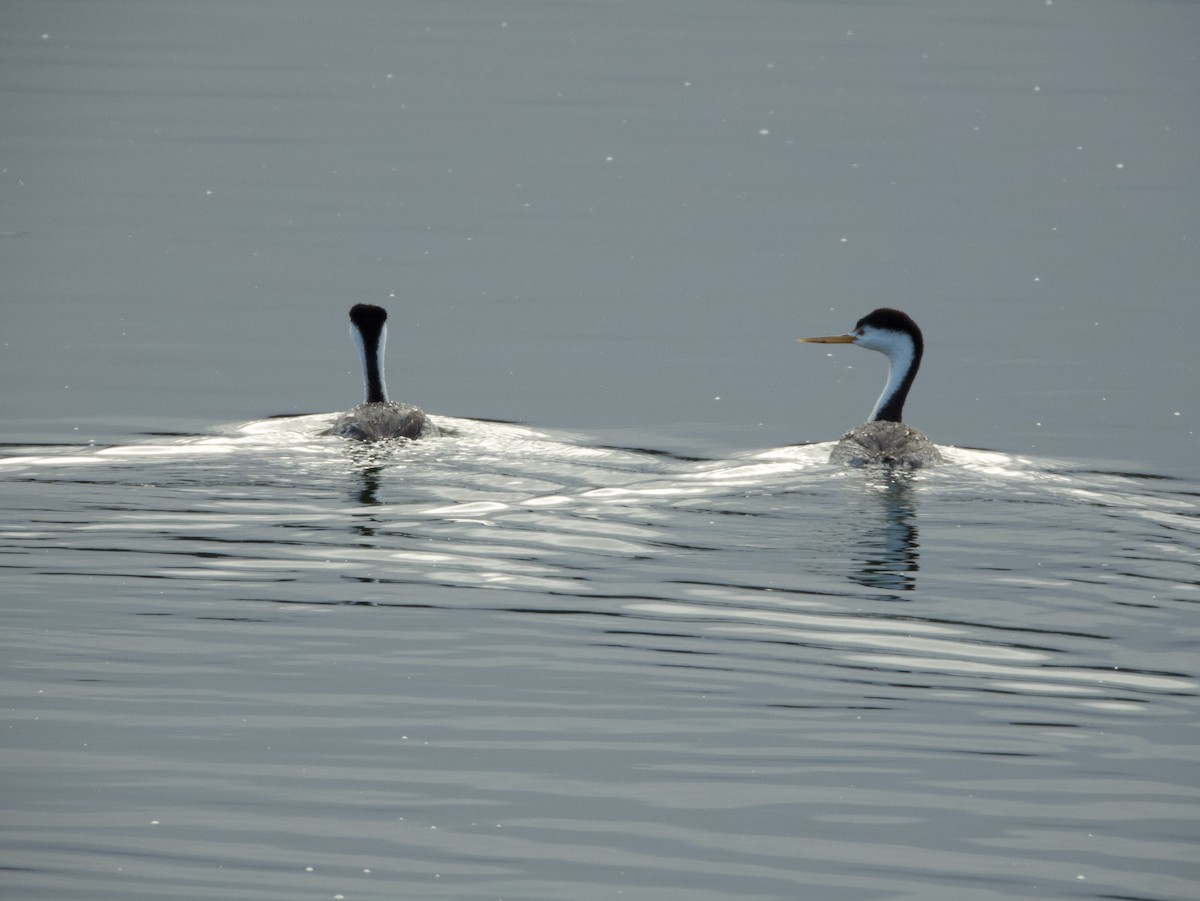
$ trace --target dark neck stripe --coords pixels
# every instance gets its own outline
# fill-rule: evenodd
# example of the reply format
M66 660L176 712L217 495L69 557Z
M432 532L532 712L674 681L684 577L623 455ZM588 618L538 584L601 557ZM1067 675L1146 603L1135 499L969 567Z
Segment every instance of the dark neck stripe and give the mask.
M903 408L920 366L923 355L923 340L920 330L909 333L913 343L913 354L905 377L874 418L874 421L888 421L900 423L902 419Z

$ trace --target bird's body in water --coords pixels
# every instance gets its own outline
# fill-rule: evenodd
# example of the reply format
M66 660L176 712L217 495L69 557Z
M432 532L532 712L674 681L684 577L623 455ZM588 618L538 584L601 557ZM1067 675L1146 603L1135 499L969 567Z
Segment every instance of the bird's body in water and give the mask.
M343 437L367 441L372 441L396 438L419 438L437 436L438 430L421 409L415 406L388 401L384 377L384 359L387 313L382 307L366 304L357 304L350 309L351 332L359 351L363 368L366 398L365 402L340 415L331 428L332 433Z
M830 462L859 466L877 464L915 468L942 462L942 456L935 445L924 434L902 422L903 407L920 365L923 353L923 337L915 322L905 312L881 307L859 320L850 334L845 335L798 339L803 342L853 344L883 353L890 360L888 379L868 422L847 431L831 453Z

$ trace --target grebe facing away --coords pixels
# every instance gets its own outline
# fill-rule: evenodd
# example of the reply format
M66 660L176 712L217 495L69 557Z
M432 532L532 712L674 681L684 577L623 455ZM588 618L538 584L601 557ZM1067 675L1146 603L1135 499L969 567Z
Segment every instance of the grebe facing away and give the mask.
M350 309L351 332L359 351L363 368L366 398L365 402L340 415L331 428L332 433L343 437L371 441L402 437L415 438L437 436L438 430L422 410L415 406L388 401L384 379L384 356L386 341L386 310L378 306L367 304L357 304Z
M859 320L851 333L845 335L797 339L801 342L835 344L850 343L883 353L890 362L887 381L868 422L854 428L845 434L831 453L830 462L858 466L877 464L915 468L942 462L942 457L936 446L924 434L902 422L903 407L920 365L923 353L923 337L916 323L905 312L881 307Z

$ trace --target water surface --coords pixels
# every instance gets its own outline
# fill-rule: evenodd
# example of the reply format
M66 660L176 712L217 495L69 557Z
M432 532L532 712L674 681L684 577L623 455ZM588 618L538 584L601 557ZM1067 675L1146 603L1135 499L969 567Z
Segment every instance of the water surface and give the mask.
M829 445L780 448L719 460L683 459L512 426L441 419L446 438L370 448L319 434L329 417L254 422L210 437L7 456L0 469L15 522L3 531L10 608L4 649L10 700L9 878L25 897L61 897L88 880L90 896L392 897L398 888L421 897L794 897L815 891L826 897L1187 897L1193 886L1195 709L1196 484L953 448L947 466L914 474L845 471L823 463Z

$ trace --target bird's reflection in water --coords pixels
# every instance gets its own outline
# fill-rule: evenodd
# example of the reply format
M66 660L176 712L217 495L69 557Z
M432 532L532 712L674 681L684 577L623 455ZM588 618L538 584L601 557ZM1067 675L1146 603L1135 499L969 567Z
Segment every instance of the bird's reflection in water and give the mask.
M857 525L857 531L849 544L851 566L847 577L865 587L898 593L914 591L916 584L916 575L919 569L918 530L915 521L915 502L911 473L888 471L875 480L865 483L852 518Z
M378 506L383 502L378 499L378 494L381 484L381 474L387 463L394 462L396 441L368 442L347 441L345 451L358 477L357 490L352 493L351 499L365 506Z
M377 465L373 465L358 470L359 484L357 493L354 499L360 504L367 506L375 506L381 503L378 499L378 493L380 486L380 473L384 467Z

